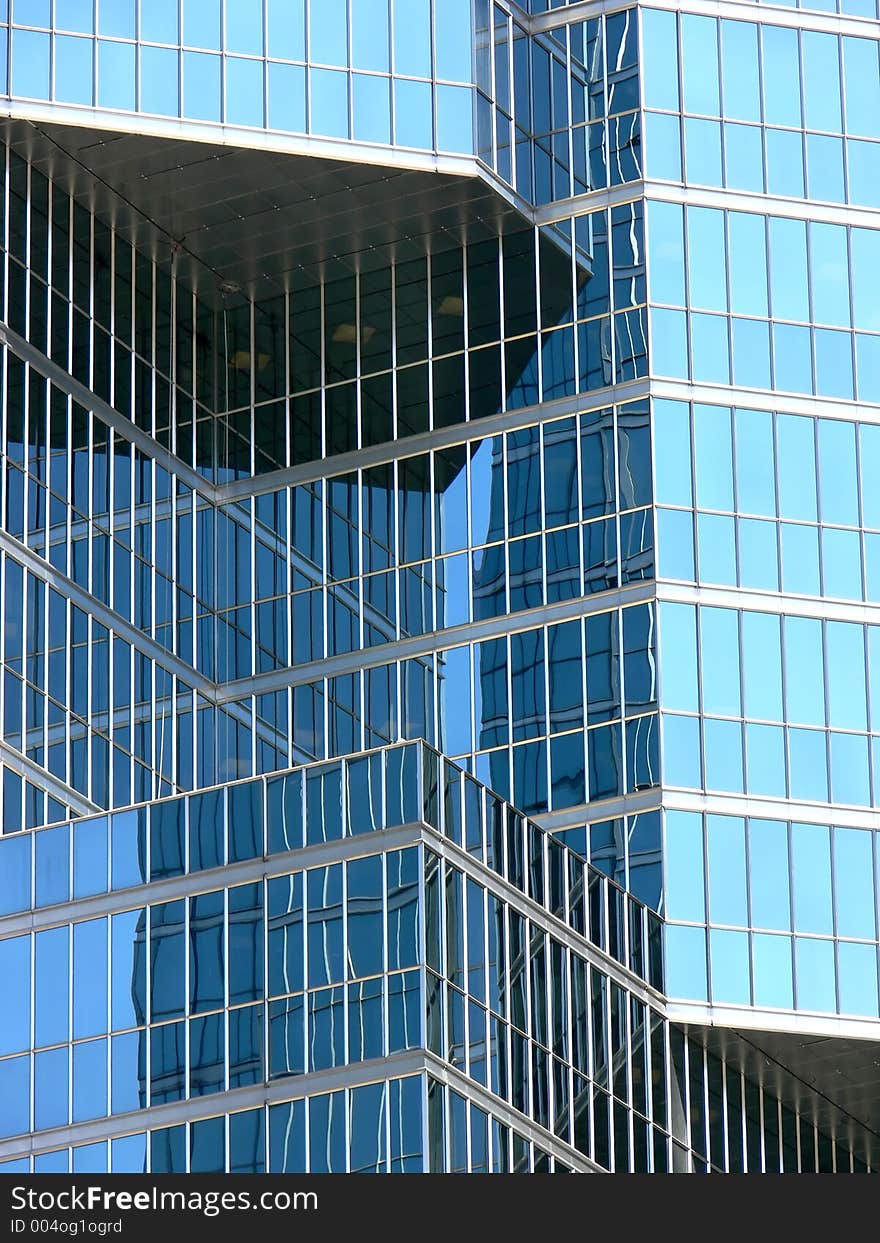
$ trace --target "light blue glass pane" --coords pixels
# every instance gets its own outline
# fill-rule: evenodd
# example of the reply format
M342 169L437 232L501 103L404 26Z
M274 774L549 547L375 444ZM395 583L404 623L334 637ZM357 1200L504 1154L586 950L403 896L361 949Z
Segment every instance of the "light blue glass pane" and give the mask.
M267 44L269 56L289 60L305 61L305 0L267 0Z
M394 91L395 125L395 141L397 145L429 150L433 149L432 89L429 83L395 80L393 85Z
M135 110L135 48L133 44L116 43L98 40L98 102L100 106L131 111Z
M808 274L805 224L800 221L771 217L769 223L771 266L771 304L773 318L809 321Z
M742 620L743 679L746 715L751 718L778 721L782 720L781 646L779 618L773 615L743 612Z
M767 157L767 182L768 192L776 195L799 198L804 196L805 192L803 158L803 140L801 132L766 129L765 134Z
M873 534L866 534L864 538L865 584L865 600L872 602L880 602L880 536Z
M880 490L876 486L876 481L880 476L880 427L862 424L858 426L863 522L866 527L880 529Z
M426 78L432 77L430 0L394 0L393 38L394 52L394 69L396 73Z
M731 211L728 215L728 232L730 252L730 308L735 315L747 315L767 318L768 306L765 221L763 217ZM722 300L714 309L726 309ZM723 246L723 241L716 238L714 244Z
M334 70L314 69L310 71L311 102L310 119L310 132L321 135L344 138L349 137L348 100L348 74Z
M805 120L806 128L840 133L842 128L841 109L841 90L839 66L839 45L837 36L805 30L802 34L802 53L803 59Z
M686 179L689 183L713 186L720 186L722 182L721 129L720 122L691 118L686 118L684 125Z
M871 704L871 727L874 732L880 732L880 627L868 626L867 631L869 659L869 668Z
M11 90L13 95L49 100L49 35L23 30L12 30L12 67Z
M816 390L820 395L850 399L854 397L852 354L852 339L850 334L826 329L817 329L815 333L816 361Z
M662 602L660 606L661 652L663 688L663 707L698 712L696 614L694 606Z
M92 40L58 35L55 40L55 99L62 102L91 105L93 100Z
M721 38L723 85L723 111L725 116L745 120L760 121L760 102L759 57L756 25L752 23L722 20L721 25Z
M94 32L93 0L55 0L55 29L89 34Z
M825 734L821 731L791 728L788 733L790 766L790 793L792 798L823 802L828 800L827 764Z
M352 33L352 64L354 68L386 72L390 71L389 30L389 0L352 0L351 9Z
M819 533L816 527L782 523L780 527L782 563L782 583L784 591L796 594L813 595L821 595L819 563Z
M51 0L15 0L12 20L17 23L35 26L49 27L51 23L50 13L51 9ZM6 16L4 11L3 19L5 22ZM8 7L4 4L4 10Z
M697 381L726 384L730 383L730 368L728 334L728 322L725 316L698 314L691 315L692 377Z
M663 714L663 738L662 753L664 781L668 785L699 789L702 785L699 720L695 717L689 717Z
M717 209L689 207L687 211L688 251L689 305L696 308L720 311L727 310L727 290L725 253L724 214Z
M875 207L880 206L880 143L847 139L847 161L849 176L849 199L852 204Z
M443 730L444 752L453 756L465 754L472 750L470 711L471 690L470 685L470 647L462 647L440 654L440 687L441 703L447 710L441 714L441 725Z
M880 70L878 66L878 43L872 39L843 37L844 89L848 133L872 136L877 134L877 119L880 114Z
M841 139L823 135L808 134L807 139L807 162L809 197L820 200L838 203L845 203L844 173L843 168L843 143Z
M830 597L859 600L863 597L862 584L860 538L857 531L845 531L834 528L823 528L821 534L823 578L823 595Z
M21 936L0 941L0 978L4 983L4 1004L0 1012L0 1055L24 1051L29 1047L31 1027L30 1018L31 973L30 936Z
M652 178L680 182L682 178L681 145L681 124L678 116L646 112L643 118L646 165L646 175ZM659 204L651 204L652 209Z
M864 736L831 732L830 737L831 761L831 792L833 801L844 805L869 806L871 802L868 751L868 739Z
M690 418L688 404L657 399L652 404L652 415L654 427L655 492L657 503L691 506L693 502L693 493L691 471Z
M679 111L678 68L678 52L675 13L644 9L641 11L642 27L640 75L642 80L646 106L673 111Z
M739 523L740 586L775 591L779 590L779 577L776 523L744 518Z
M794 926L796 931L831 934L833 930L832 914L830 836L828 827L804 824L792 824L792 869L794 904Z
M178 51L174 49L158 48L143 46L141 50L141 110L159 115L178 116L180 111Z
M819 620L789 616L784 619L784 639L785 645L787 720L801 724L825 725L825 698L823 670L822 626Z
M677 306L685 306L683 213L681 207L675 204L651 202L648 209L649 233L649 276L652 301Z
M263 61L226 57L225 61L226 67L226 119L227 123L260 127L264 126L263 103Z
M852 263L852 285L853 321L856 328L877 331L880 327L880 300L877 296L876 281L872 278L880 268L880 231L853 228L850 235Z
M141 1064L143 1036L134 1032L112 1038L111 1045L111 1104L112 1112L119 1113L137 1110L145 1103L145 1092L142 1078L143 1068Z
M818 438L821 514L822 522L858 526L859 516L855 431L855 425L838 420L820 419L817 426Z
M75 1039L98 1035L107 1031L108 1021L107 970L107 919L99 919L73 924L73 1034Z
M729 407L698 405L693 409L697 504L699 508L732 511L734 507L733 500L733 472L731 414Z
M146 879L144 831L140 829L141 820L138 811L115 813L111 818L111 834L112 840L111 885L113 889L130 887L141 883Z
M876 913L872 853L874 836L871 832L853 829L835 828L832 836L833 850L836 934L840 936L876 939Z
M138 1174L146 1172L146 1138L145 1134L140 1134L111 1140L112 1167L113 1173L129 1173Z
M106 892L108 885L108 822L104 819L76 822L73 827L73 861L74 873L73 896L78 898Z
M686 15L680 17L683 78L683 105L685 111L710 116L718 116L720 112L718 69L718 25L714 18Z
M738 614L733 610L703 607L700 611L700 626L703 712L715 715L741 716L739 657Z
M73 1097L72 1120L76 1122L105 1116L107 1112L107 1040L97 1040L75 1045L73 1051Z
M799 393L811 393L813 389L810 332L807 328L783 324L773 324L774 377L774 387L781 390Z
M112 970L111 993L111 1017L113 1030L136 1026L145 1022L146 998L145 993L146 921L144 912L136 910L113 915L111 926L111 958Z
M780 517L817 521L816 481L816 456L813 420L799 416L779 415L777 419L777 431Z
M863 334L856 334L857 376L857 397L863 401L880 402L880 338L873 336L869 337Z
M185 52L184 57L184 115L193 119L219 121L221 98L220 70L221 62L220 57L198 52Z
M701 582L729 585L736 585L735 519L707 514L699 514L697 520L699 559L699 577Z
M707 1000L706 933L704 929L669 925L665 928L666 938L666 966L665 985L668 996L690 1000Z
M757 928L788 930L791 926L789 886L789 861L787 824L780 822L751 819L749 823L749 878L752 924Z
M724 123L724 134L725 183L728 188L763 193L764 189L763 145L762 130L758 126L730 123Z
M737 509L739 513L776 516L775 453L773 435L773 415L767 411L737 409L734 413L734 428L737 466L736 477ZM733 332L736 344L736 321Z
M0 1063L0 1135L23 1135L30 1130L31 1120L31 1065L30 1058L13 1058Z
M37 906L54 905L69 900L70 892L70 830L68 824L40 831L35 836L35 893Z
M301 133L306 132L306 72L304 67L273 63L268 65L269 83L269 128Z
M67 1124L69 1119L68 1048L64 1047L35 1054L34 1123L36 1129L40 1130Z
M835 1013L836 1007L834 941L799 938L795 938L795 949L797 1000L797 1009L828 1013Z
M312 63L343 67L348 64L348 28L346 0L309 0L309 58Z
M704 720L704 759L707 789L721 790L740 793L744 791L742 742L742 729L739 722L721 721L708 718Z
M19 1174L26 1174L30 1172L30 1159L26 1157L25 1158L5 1160L0 1163L0 1174L8 1175ZM64 1149L65 1167L63 1172L67 1173L66 1163L67 1151Z
M466 154L472 153L474 142L473 117L473 93L470 88L451 86L438 86L437 91L437 150Z
M711 987L712 1000L716 1003L749 1005L750 1001L749 944L748 934L715 929L710 932L710 949Z
M68 1014L69 998L69 946L68 927L64 926L38 933L35 938L35 1045L40 1046L65 1042L69 1035L69 1018Z
M361 141L389 144L391 139L390 90L390 78L355 74L353 78L353 98L354 138Z
M658 565L657 572L660 577L693 581L695 572L694 559L694 526L692 514L688 512L664 510L657 510L658 542L657 547Z
M810 258L814 315L814 322L848 327L850 321L849 283L846 228L836 225L811 223L809 229Z
M841 1013L877 1017L878 1013L877 969L877 951L875 946L853 944L842 942L838 944L838 978Z
M188 46L219 50L221 45L220 40L221 23L220 18L221 0L183 0L183 25L184 41Z
M472 56L473 40L471 22L471 0L444 0L443 6L435 6L435 22L434 26L436 75L439 79L461 82L472 82Z
M34 1159L34 1171L41 1173L69 1173L69 1156L67 1148L47 1153L36 1155Z
M760 321L732 319L733 347L733 381L736 385L749 388L771 388L770 361L770 346L769 325Z
M762 29L764 104L764 116L768 124L801 126L799 57L798 50L798 35L796 30L765 25Z
M225 46L231 52L263 55L263 16L261 4L244 4L239 0L225 0Z
M756 933L753 938L754 1005L778 1008L793 1008L791 948L791 938L775 935Z
M31 882L33 834L16 834L0 839L0 916L23 911L31 906Z
M141 39L146 41L176 44L179 40L179 21L178 0L147 0L141 6L140 20L141 24Z
M73 1173L107 1173L107 1146L105 1140L95 1143L77 1146L73 1150Z
M827 664L828 688L828 724L845 730L868 730L868 687L865 680L865 632L863 627L851 621L830 621L825 628L825 660Z
M747 789L749 794L776 797L786 797L785 749L784 729L780 726L761 725L746 723L746 734Z
M100 0L98 15L98 30L100 34L129 39L134 39L136 35L136 7L135 0L107 0Z
M707 819L709 886L709 923L748 927L746 884L745 821L736 817L709 815Z

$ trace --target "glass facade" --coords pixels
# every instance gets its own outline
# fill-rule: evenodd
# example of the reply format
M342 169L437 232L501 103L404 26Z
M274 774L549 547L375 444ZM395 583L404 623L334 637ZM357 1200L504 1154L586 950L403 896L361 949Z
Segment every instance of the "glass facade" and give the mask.
M667 8L434 0L0 0L0 88L9 109L0 150L0 975L16 997L0 1024L0 1170L305 1171L857 1170L877 1167L870 1110L838 1090L809 1047L818 1038L854 1069L880 1034L880 510L872 487L880 461L879 27L872 0L778 9L738 0L721 17L700 0Z

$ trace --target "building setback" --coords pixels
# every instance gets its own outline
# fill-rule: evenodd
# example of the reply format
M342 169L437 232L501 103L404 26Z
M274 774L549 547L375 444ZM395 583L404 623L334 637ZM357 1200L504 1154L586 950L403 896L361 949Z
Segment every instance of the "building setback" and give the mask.
M0 454L0 1172L315 1172L870 1171L880 1164L877 1078L880 843L880 25L874 0L841 0L842 12L712 0L649 4L488 0L0 0L0 380L4 408Z

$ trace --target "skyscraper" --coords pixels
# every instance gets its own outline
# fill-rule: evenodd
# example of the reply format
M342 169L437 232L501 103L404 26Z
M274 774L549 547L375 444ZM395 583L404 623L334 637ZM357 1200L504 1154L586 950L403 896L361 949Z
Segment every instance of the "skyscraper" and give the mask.
M876 0L840 0L844 11L696 0L665 5L399 0L0 0L3 103L2 449L0 967L0 1171L860 1171L876 1167L880 753L880 70Z

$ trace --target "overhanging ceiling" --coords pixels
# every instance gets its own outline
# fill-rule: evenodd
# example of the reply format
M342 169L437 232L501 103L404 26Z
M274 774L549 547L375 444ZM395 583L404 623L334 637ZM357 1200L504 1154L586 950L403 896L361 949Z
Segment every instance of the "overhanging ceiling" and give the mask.
M179 273L205 297L216 295L224 282L239 286L250 297L266 297L288 288L292 274L320 263L330 277L412 258L465 241L479 241L524 221L512 204L483 177L395 168L311 155L300 155L9 118L2 123L9 144L137 246L160 259L177 254Z

